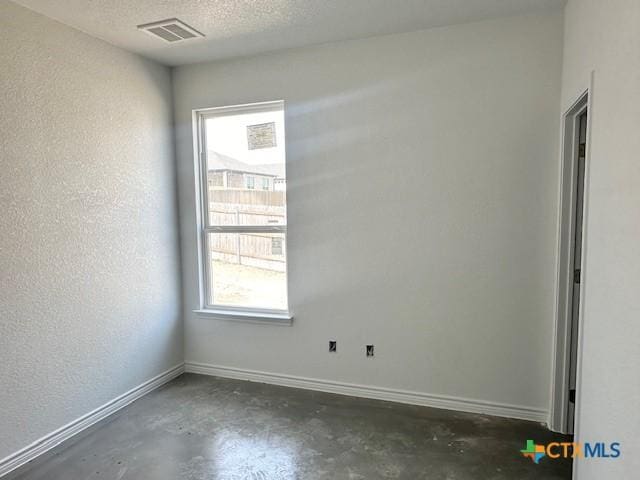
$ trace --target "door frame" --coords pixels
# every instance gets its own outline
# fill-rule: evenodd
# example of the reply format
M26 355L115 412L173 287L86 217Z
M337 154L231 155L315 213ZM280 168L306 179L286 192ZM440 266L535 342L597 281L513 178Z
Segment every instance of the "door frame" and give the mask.
M554 339L552 365L551 405L548 425L551 430L563 433L573 433L573 425L568 425L569 415L568 409L571 347L571 326L573 295L573 276L574 268L581 268L580 295L578 318L578 327L583 324L583 310L586 273L584 267L588 193L588 179L590 159L590 137L592 116L590 88L583 92L565 112L562 118L559 202L557 267ZM574 266L576 195L578 158L577 141L580 115L587 110L587 122L582 225L582 265ZM577 372L576 382L579 382L581 351L581 328L578 329L576 368ZM574 408L574 418L579 398L577 393Z

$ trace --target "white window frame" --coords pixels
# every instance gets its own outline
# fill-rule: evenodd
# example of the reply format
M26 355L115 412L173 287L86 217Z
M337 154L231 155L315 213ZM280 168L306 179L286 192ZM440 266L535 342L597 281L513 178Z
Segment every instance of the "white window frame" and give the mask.
M194 140L194 164L196 203L197 244L198 258L199 302L198 308L193 310L197 315L232 320L242 320L252 322L290 325L293 317L287 305L285 310L230 306L211 303L209 299L211 271L207 254L207 239L209 233L283 233L285 245L288 245L287 234L287 225L249 225L227 226L207 226L208 210L207 156L206 133L205 125L208 118L240 113L254 113L273 110L277 108L284 109L284 100L274 101L240 105L193 110ZM287 285L287 303L289 298L288 285L288 256L285 251L285 258ZM287 198L285 193L285 213L287 210Z

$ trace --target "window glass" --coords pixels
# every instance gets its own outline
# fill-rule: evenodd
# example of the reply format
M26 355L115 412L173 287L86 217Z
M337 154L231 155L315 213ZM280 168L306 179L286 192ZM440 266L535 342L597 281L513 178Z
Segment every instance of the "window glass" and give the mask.
M204 154L201 171L206 188L201 199L204 211L202 254L206 297L204 307L227 307L287 311L286 249L286 182L284 140L284 112L282 102L273 102L265 105L216 109L202 113L201 147Z

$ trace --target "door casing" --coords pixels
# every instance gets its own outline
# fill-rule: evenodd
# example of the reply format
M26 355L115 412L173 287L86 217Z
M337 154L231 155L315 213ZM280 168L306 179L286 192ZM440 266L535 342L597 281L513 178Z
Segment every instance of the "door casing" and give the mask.
M585 231L587 196L590 127L591 123L590 91L584 91L565 113L562 120L562 137L558 234L558 254L556 288L556 300L551 401L551 407L548 425L551 430L563 433L573 433L573 424L569 410L569 390L571 363L571 340L574 284L573 275L576 268L581 268L580 296L579 314L577 318L578 326L582 324L585 278L584 262L580 265L575 265L574 259L575 249L574 244L576 224L576 215L579 124L580 115L588 111L584 182L584 197L582 215L582 260L585 254ZM574 337L578 351L576 357L576 369L579 373L580 349L580 341ZM580 399L577 394L575 406Z

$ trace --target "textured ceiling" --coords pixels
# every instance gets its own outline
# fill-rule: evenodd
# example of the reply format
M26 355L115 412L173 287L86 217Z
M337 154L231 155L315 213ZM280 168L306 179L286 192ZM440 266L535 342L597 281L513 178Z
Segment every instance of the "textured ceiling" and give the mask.
M176 65L213 60L301 46L468 22L495 17L535 12L564 6L565 0L15 0L19 4L116 45L169 65ZM174 17L179 18L205 34L206 38L173 45L165 43L137 30L136 25Z

